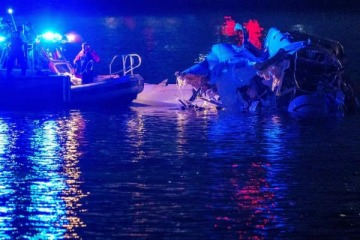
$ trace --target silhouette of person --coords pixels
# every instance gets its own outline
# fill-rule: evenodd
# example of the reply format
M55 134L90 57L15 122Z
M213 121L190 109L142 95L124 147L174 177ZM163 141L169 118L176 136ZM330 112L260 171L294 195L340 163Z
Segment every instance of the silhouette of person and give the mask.
M7 76L11 76L12 71L15 65L15 61L17 60L17 64L21 67L21 72L22 76L26 76L26 70L27 66L26 62L27 56L27 44L26 39L24 35L23 28L22 26L18 26L16 31L12 32L10 35L10 40L8 56L7 61Z

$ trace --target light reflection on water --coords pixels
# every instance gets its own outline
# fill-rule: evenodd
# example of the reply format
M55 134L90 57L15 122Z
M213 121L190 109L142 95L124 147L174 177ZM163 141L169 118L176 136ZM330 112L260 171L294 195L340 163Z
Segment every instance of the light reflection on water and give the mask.
M357 184L359 162L349 160L351 156L358 155L359 131L350 127L359 123L359 117L324 119L300 119L285 115L249 114L241 113L202 111L203 112L144 108L132 108L123 110L83 111L74 110L57 113L0 113L0 236L5 239L22 238L51 238L55 239L98 238L116 239L121 238L234 239L292 238L297 235L306 238L340 236L344 232L351 237L357 233L359 206L354 200L360 190ZM337 154L339 142L347 151ZM333 229L334 224L340 225L341 229Z
M55 119L39 119L26 116L1 119L0 130L1 140L0 144L1 154L1 171L0 176L1 200L0 235L2 239L26 238L33 239L58 239L70 237L74 239L79 237L75 231L76 228L85 226L77 215L81 210L80 199L85 196L79 188L81 183L79 179L81 170L77 167L78 157L76 139L74 142L74 132L81 126L77 122L78 115L74 115L63 121Z
M127 238L154 239L283 239L355 238L360 235L359 207L360 157L359 117L320 119L300 119L281 115L245 114L222 112L197 112L146 108L121 111L79 111L44 113L0 112L0 239L24 238L119 239ZM173 16L119 16L78 18L74 16L51 16L51 20L37 16L30 16L40 32L46 30L43 25L60 26L65 31L75 31L102 56L97 69L99 73L107 73L109 63L114 55L134 52L140 54L144 63L138 71L148 82L157 83L167 78L174 82L174 72L188 68L199 55L207 53L218 40L214 29L222 24L225 13L220 10L215 13L180 14ZM358 18L357 12L312 12L252 11L235 9L231 15L241 22L257 18L264 28L276 26L286 31L298 23L312 34L341 41L350 59L356 59L359 50L358 31ZM69 46L67 58L72 60L80 48L80 43ZM359 76L358 66L352 66L352 75ZM26 19L16 18L17 22L26 22Z

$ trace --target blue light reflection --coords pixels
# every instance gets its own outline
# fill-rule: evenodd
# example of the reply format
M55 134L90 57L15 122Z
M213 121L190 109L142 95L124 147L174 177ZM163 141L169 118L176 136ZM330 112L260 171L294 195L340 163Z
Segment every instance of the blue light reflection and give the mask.
M78 154L77 147L79 146L77 133L80 133L78 120L82 117L75 113L65 121L53 119L42 122L26 117L21 119L17 116L16 120L0 118L0 239L78 239L77 229L85 225L78 216L79 212L85 211L79 201L88 194L81 192L80 170L78 166Z
M13 217L15 208L13 204L12 205L10 200L14 193L14 190L11 186L15 179L13 173L10 169L14 168L14 163L11 159L7 157L9 154L11 146L11 133L8 124L0 118L0 239L11 239L11 231L15 230L13 226Z

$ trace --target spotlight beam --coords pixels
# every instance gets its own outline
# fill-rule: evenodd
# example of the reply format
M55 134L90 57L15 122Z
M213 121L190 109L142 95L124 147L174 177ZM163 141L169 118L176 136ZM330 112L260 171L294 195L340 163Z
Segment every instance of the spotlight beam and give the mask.
M15 31L17 31L17 27L15 23L15 21L13 15L13 9L9 8L8 11L9 15L10 14L12 21L12 23L14 27Z

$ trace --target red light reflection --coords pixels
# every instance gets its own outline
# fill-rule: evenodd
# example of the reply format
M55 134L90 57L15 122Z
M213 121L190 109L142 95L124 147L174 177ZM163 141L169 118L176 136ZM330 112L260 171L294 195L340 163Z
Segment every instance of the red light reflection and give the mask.
M236 205L241 213L240 216L231 215L235 213L230 213L229 216L217 216L216 221L215 228L218 229L236 230L238 234L239 239L263 239L266 237L260 232L275 223L275 218L276 218L273 212L275 205L274 199L276 195L270 189L269 183L267 181L267 169L269 166L265 164L257 162L253 162L247 172L247 180L244 185L240 183L243 182L237 178L231 178L230 181L236 192L233 198ZM236 164L232 165L232 170L237 172L239 169Z
M261 41L263 34L263 32L264 28L262 28L257 20L252 20L250 19L249 21L243 24L243 25L248 31L249 37L249 41L255 46L260 49L262 48L262 44Z

